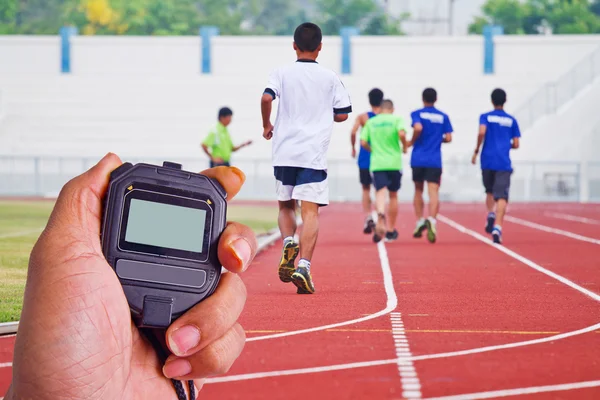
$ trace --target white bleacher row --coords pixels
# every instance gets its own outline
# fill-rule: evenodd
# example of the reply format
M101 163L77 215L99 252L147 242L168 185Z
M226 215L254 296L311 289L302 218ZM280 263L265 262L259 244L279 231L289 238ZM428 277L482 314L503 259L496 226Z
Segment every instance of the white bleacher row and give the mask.
M98 156L110 150L129 156L170 156L191 157L200 155L199 142L215 122L218 108L224 104L234 109L234 119L230 129L236 142L255 139L254 147L246 149L239 156L245 158L263 158L270 154L270 144L262 140L259 100L264 88L268 71L261 76L200 78L180 80L135 80L118 77L103 79L73 76L6 82L2 86L4 118L0 126L0 154L45 155ZM388 98L394 101L397 113L405 117L408 126L410 112L421 106L421 93L424 87L433 86L439 91L439 107L450 115L456 133L454 145L447 148L447 157L461 154L472 147L477 128L479 114L490 109L489 94L494 87L504 87L509 93L509 109L514 108L528 98L543 83L528 80L476 77L448 82L443 80L416 78L402 80L395 76L380 76L369 79L348 76L342 78L352 97L355 115L368 109L367 92L374 86L382 88ZM331 144L330 157L336 159L347 158L349 154L348 135L352 125L348 123L336 125Z

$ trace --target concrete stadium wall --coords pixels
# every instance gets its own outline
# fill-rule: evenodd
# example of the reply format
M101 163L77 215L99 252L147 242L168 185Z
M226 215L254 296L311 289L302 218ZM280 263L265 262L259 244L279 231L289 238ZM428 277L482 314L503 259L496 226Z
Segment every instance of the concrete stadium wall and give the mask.
M382 73L400 75L407 74L457 76L481 75L483 70L483 38L478 36L456 37L378 37L356 36L351 39L352 74L358 76L375 76ZM202 57L200 37L146 37L74 36L72 40L72 73L80 75L123 74L190 76L200 74ZM495 36L496 76L535 75L541 78L550 79L562 73L600 44L600 35L568 36ZM213 74L222 76L263 74L271 68L294 60L291 37L217 37L212 38L212 56ZM38 74L60 74L60 38L56 36L0 36L0 74L9 75ZM338 36L325 38L320 62L339 73L341 69L341 40Z

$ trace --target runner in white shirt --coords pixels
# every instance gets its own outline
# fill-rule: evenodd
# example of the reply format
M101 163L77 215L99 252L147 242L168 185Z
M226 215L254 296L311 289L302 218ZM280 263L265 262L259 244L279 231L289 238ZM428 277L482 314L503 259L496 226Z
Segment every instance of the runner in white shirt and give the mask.
M326 155L330 141L334 122L345 122L352 109L349 95L336 73L319 65L316 60L322 47L322 32L316 24L303 23L295 30L293 47L297 55L297 62L272 71L261 101L264 139L273 139L272 154L279 206L279 228L284 239L283 252L279 268L279 277L284 282L293 282L298 288L298 294L309 294L315 291L310 272L311 261L318 234L318 208L329 203ZM296 230L295 209L297 200L301 201L303 228L300 239L301 249L294 239ZM277 98L279 102L275 126L270 123L272 103ZM294 263L299 252L301 256L297 270Z

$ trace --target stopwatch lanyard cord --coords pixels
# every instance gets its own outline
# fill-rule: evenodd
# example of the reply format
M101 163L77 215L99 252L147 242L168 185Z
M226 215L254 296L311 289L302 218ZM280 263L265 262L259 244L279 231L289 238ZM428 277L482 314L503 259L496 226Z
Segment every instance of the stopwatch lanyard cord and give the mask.
M155 330L144 328L141 330L152 345L156 352L161 363L163 365L168 357L168 353L160 342L157 338L155 334ZM177 394L178 400L188 400L182 381L171 379L171 381ZM193 380L187 381L190 396L189 397L190 400L196 400L195 388ZM162 329L160 332L164 335L165 332Z

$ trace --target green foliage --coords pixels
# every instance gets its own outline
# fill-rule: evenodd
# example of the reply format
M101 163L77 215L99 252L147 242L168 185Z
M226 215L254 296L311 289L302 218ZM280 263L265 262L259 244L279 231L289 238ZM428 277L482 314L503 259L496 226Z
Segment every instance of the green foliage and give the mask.
M369 35L396 35L401 34L400 21L395 20L386 15L378 3L372 0L317 0L316 4L319 11L317 22L321 27L324 35L335 35L339 34L340 28L344 26L351 26L359 28L362 34Z
M487 24L495 24L503 26L506 34L536 34L548 29L557 34L591 34L600 32L600 1L578 0L488 0L482 8L483 16L476 17L469 27L469 33L481 33L483 28Z
M366 35L401 34L400 24L402 19L393 19L386 15L377 0L300 0L296 1L282 0L197 0L0 0L0 34L56 34L63 25L78 26L80 33L90 35L114 34L137 35L197 35L199 27L203 25L218 26L222 35L258 34L291 35L298 24L314 19L321 24L326 35L337 35L342 26L356 26Z

